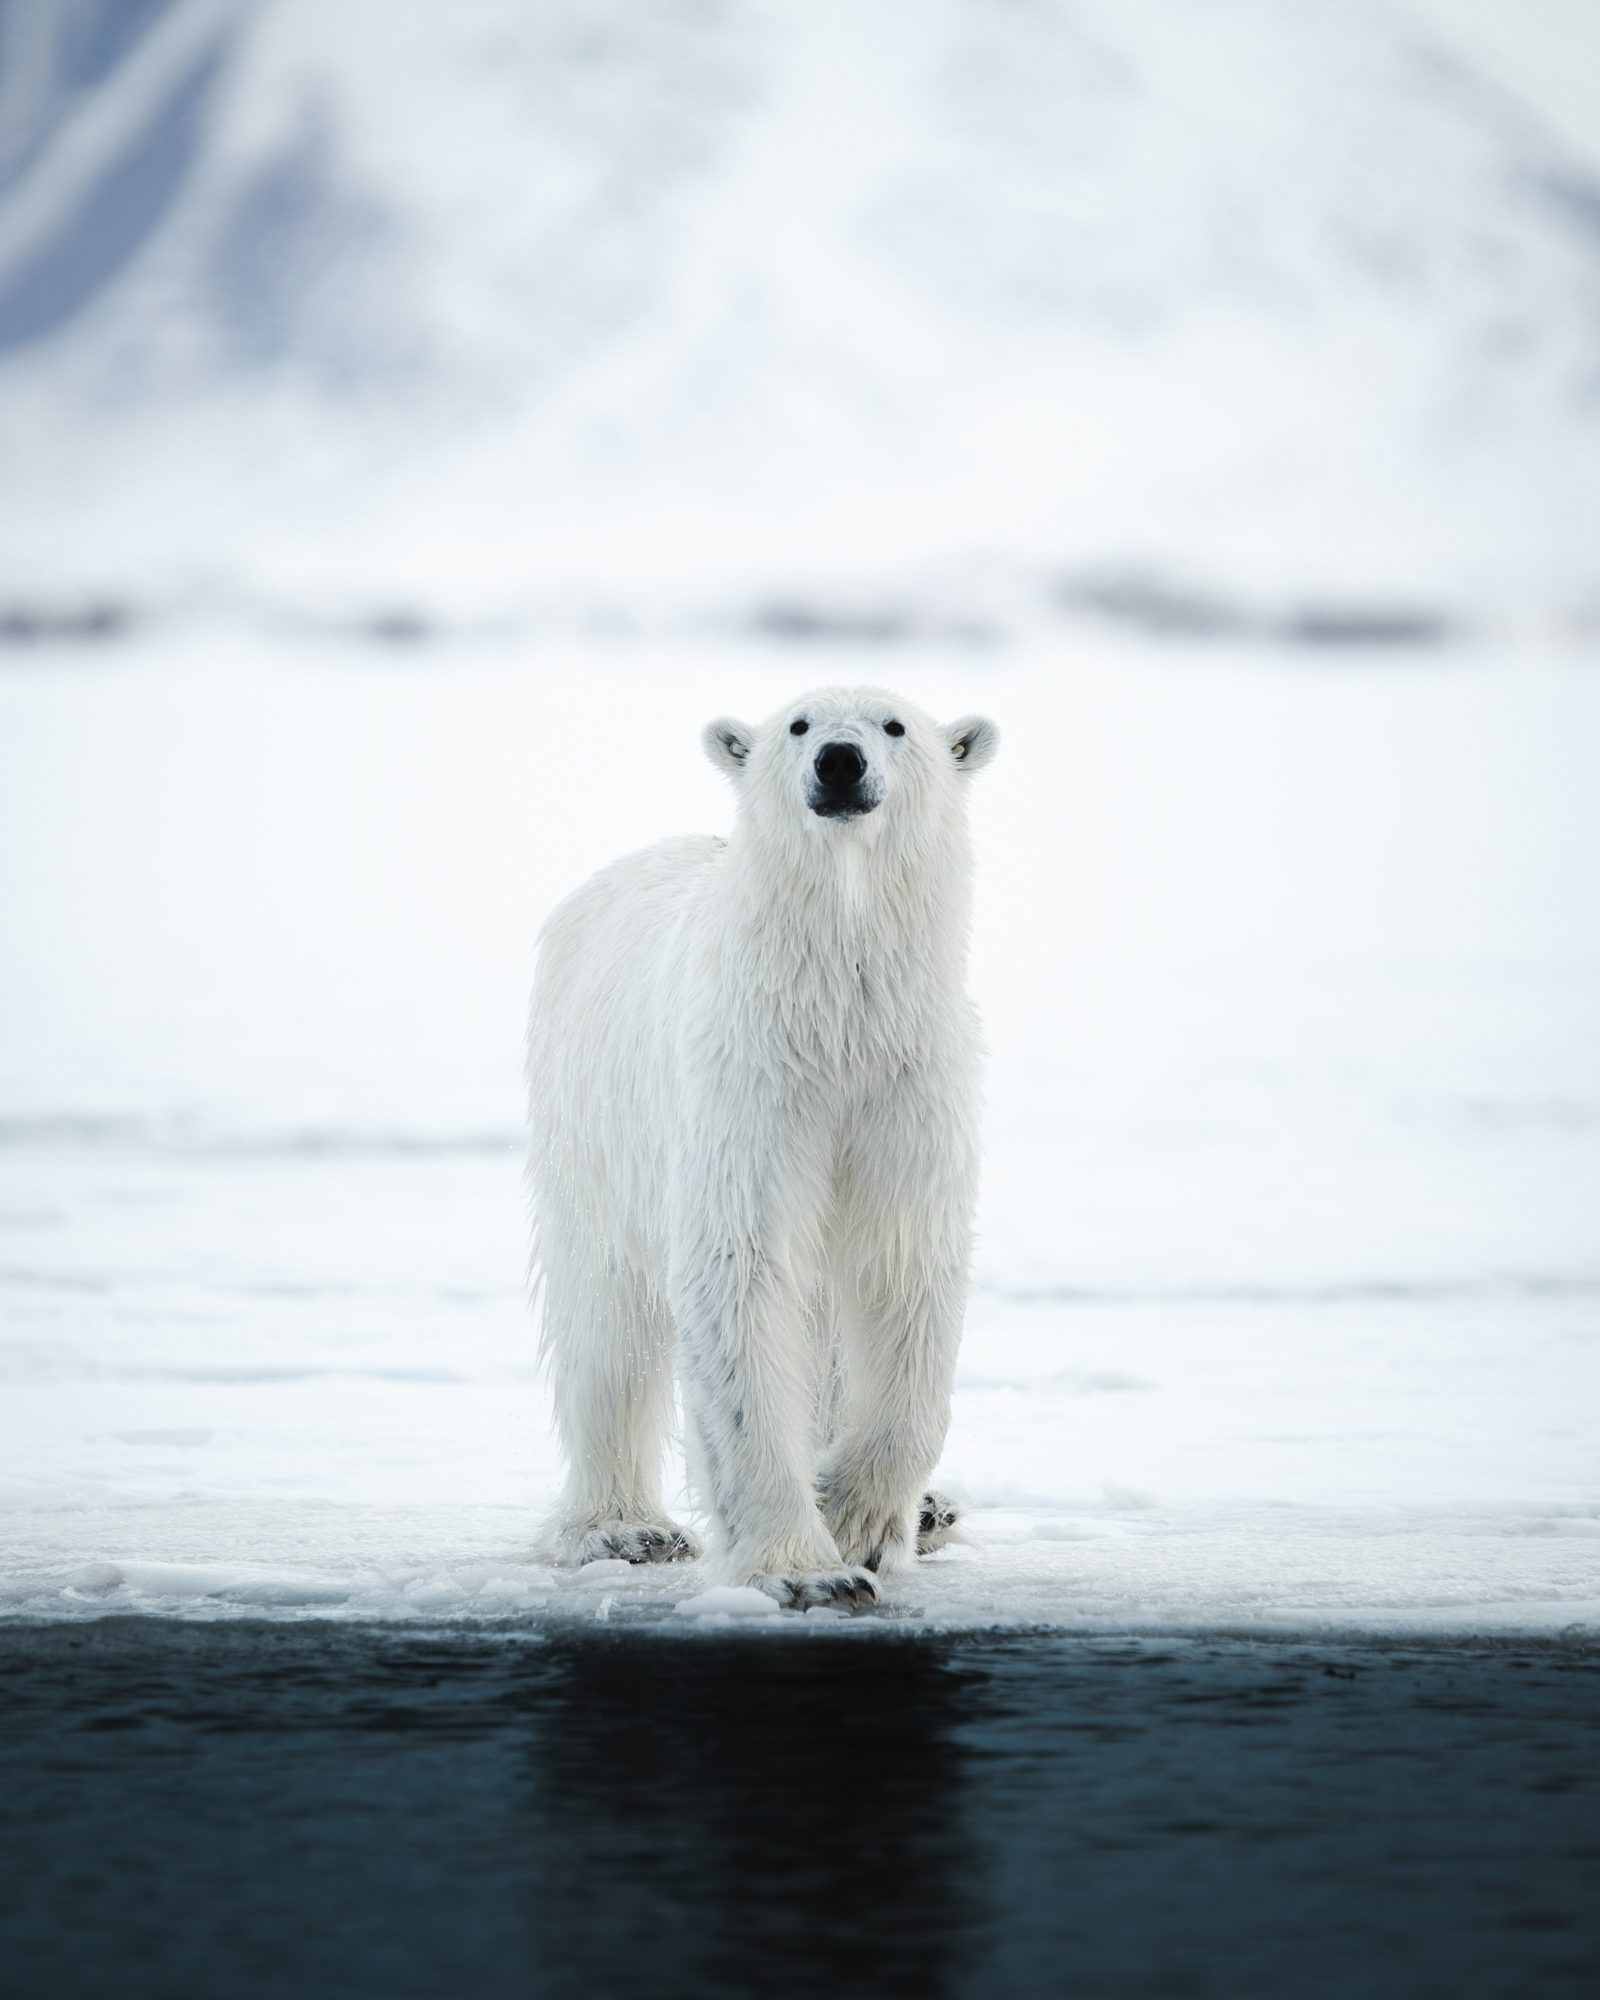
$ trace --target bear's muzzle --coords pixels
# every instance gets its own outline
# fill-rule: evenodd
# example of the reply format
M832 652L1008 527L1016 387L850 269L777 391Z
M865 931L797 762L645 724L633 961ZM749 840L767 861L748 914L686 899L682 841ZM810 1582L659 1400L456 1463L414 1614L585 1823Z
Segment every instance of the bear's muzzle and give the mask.
M846 741L832 741L821 745L812 764L814 782L809 803L812 811L824 817L853 817L872 811L879 801L866 788L867 761L857 745Z

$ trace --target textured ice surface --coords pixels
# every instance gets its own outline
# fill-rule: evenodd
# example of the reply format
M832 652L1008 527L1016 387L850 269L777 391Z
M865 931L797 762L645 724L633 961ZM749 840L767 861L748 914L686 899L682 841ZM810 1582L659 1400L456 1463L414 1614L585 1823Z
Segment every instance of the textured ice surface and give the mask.
M1600 682L1562 662L1475 658L1319 672L1273 662L1042 649L962 662L724 651L432 652L395 669L352 654L197 645L11 667L0 689L0 1608L11 1615L653 1621L696 1632L674 1609L721 1584L706 1565L557 1574L530 1555L558 1470L524 1302L517 1050L532 931L553 900L605 858L665 833L726 825L729 805L695 740L707 714L765 711L820 675L890 680L936 712L993 711L1007 738L974 800L981 865L976 980L994 1049L979 1267L941 1482L966 1495L974 1539L888 1581L878 1621L1065 1626L1545 1630L1600 1620Z

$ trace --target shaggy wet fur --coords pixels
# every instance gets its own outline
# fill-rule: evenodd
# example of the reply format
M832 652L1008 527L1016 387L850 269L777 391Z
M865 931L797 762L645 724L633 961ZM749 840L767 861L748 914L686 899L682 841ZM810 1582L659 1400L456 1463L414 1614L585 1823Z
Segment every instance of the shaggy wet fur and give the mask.
M924 1488L945 1436L966 1288L978 1160L980 1035L965 989L971 865L965 806L969 779L994 753L997 731L978 717L945 727L881 689L820 689L756 727L722 720L705 729L704 746L739 791L732 837L675 839L612 864L559 906L541 933L529 1042L535 1268L568 1480L547 1544L560 1559L666 1560L697 1552L693 1537L663 1514L659 1461L682 1374L692 1473L714 1521L722 1572L795 1605L872 1602L878 1570L949 1537L954 1509Z

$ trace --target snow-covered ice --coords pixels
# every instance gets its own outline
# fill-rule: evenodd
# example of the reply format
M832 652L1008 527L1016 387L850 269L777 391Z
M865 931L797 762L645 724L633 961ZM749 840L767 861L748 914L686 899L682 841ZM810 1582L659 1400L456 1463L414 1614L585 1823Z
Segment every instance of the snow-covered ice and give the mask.
M603 859L665 833L725 825L730 803L696 745L706 715L764 711L819 678L888 680L934 711L995 713L1006 748L974 806L981 867L975 977L993 1048L980 1259L942 1480L967 1498L972 1538L892 1581L875 1625L1543 1631L1600 1622L1600 683L1582 659L1453 653L1327 666L1300 657L1091 644L1068 636L972 654L659 645L363 651L209 638L17 661L0 680L0 1300L0 1606L8 1615L650 1621L680 1635L740 1621L702 1565L554 1573L529 1553L558 1469L524 1301L518 1045L531 939L543 911ZM827 1625L776 1613L762 1631Z

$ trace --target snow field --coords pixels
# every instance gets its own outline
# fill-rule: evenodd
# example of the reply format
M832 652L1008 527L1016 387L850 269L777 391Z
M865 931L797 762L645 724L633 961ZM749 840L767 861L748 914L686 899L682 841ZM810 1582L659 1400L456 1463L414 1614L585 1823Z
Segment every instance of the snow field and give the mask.
M1551 1630L1600 1620L1600 683L1572 661L1462 656L1350 666L1061 642L965 655L682 647L418 650L282 649L203 637L15 666L0 683L0 1383L0 1609L9 1614L658 1620L674 1631L740 1615L699 1568L556 1576L527 1553L558 1470L522 1296L518 1043L531 937L545 909L604 859L670 832L725 827L730 803L695 743L707 715L763 712L821 679L888 681L936 713L993 712L1006 741L974 795L981 873L975 979L993 1047L982 1243L943 1478L966 1494L972 1540L890 1582L882 1619L1085 1628Z

